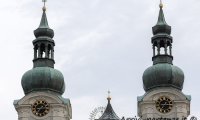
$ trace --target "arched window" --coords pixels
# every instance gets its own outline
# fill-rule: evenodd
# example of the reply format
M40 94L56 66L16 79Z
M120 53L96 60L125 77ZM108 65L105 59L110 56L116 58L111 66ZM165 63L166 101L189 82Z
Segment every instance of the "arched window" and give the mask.
M158 54L157 41L155 41L153 45L153 47L156 49L152 52L154 52L156 56Z
M48 44L48 58L51 58L51 46L52 45Z
M41 58L45 58L45 44L43 42L40 46L40 50Z
M163 40L161 40L160 43L160 54L165 54L164 48L165 50L165 45Z
M34 48L34 59L38 58L38 45L35 45Z
M170 54L171 56L171 44L168 40L167 43L167 48L168 52L167 50L169 56Z

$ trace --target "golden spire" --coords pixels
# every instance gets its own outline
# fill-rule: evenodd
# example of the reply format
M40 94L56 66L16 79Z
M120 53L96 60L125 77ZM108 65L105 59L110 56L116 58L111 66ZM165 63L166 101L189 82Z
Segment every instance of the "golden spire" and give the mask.
M111 99L110 95L110 91L108 91L108 96L107 100L110 101Z
M160 2L159 7L162 8L163 8L162 0L160 0Z
M44 11L46 11L45 1L46 2L48 1L46 0L42 0L43 3L44 1L44 5L42 9Z

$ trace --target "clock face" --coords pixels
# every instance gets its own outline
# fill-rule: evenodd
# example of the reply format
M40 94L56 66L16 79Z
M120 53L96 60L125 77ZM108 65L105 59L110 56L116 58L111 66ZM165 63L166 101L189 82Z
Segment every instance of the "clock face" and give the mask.
M173 107L173 103L171 99L167 97L163 96L164 97L160 97L156 102L156 108L159 112L163 113L167 113L171 111Z
M50 109L50 107L49 103L43 100L38 100L40 101L36 101L32 106L32 110L33 114L39 117L42 117L48 114Z

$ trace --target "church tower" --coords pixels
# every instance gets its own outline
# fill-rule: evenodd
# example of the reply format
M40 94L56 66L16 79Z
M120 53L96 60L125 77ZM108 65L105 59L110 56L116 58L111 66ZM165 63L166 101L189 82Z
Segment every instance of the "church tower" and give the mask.
M142 96L138 97L138 116L142 118L144 120L151 120L154 118L161 118L161 120L165 118L173 120L176 119L182 120L187 119L187 118L190 114L190 105L191 97L190 95L186 95L182 92L184 80L184 74L182 70L178 67L173 65L172 46L173 39L171 35L170 37L171 31L171 26L168 25L165 20L163 10L163 5L161 2L159 6L160 8L159 15L157 24L152 28L153 34L154 35L151 39L151 42L153 46L153 55L152 60L154 65L148 68L147 68L143 74L143 87L146 93ZM164 49L164 53L160 53L162 48Z
M72 110L70 100L61 96L65 91L65 85L64 78L61 72L55 69L54 68L55 61L54 60L54 49L55 43L53 39L54 35L54 31L49 27L46 14L46 8L44 4L42 18L39 26L34 32L36 39L32 42L34 47L34 51L33 68L25 73L21 79L21 83L25 96L19 100L14 100L14 106L18 114L18 120L70 120L72 117ZM45 4L46 0L43 0Z

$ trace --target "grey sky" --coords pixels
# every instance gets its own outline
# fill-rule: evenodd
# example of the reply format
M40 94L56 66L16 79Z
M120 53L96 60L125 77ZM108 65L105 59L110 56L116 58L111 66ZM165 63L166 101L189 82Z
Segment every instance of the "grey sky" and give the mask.
M145 69L152 65L151 56L152 58L152 47L151 42L152 32L151 28L156 24L159 10L159 0L67 0L50 0L46 3L47 9L47 16L50 28L54 29L55 35L54 39L56 43L55 50L55 57L56 63L55 68L61 71L65 78L66 90L63 96L71 99L73 114L73 120L87 120L94 108L101 106L106 106L107 102L107 91L110 90L112 99L111 103L118 116L133 117L137 114L137 96L141 96L145 93L142 84L142 75ZM24 96L21 84L21 77L26 71L32 68L33 50L32 40L35 39L33 32L39 25L42 14L42 0L1 0L0 10L1 20L0 18L1 48L0 46L1 56L0 94L1 98L0 101L1 105L0 110L1 119L12 120L17 120L17 114L12 103L14 99L20 99ZM166 22L172 27L173 45L172 53L174 57L174 65L178 66L184 71L185 79L183 91L185 94L192 95L191 108L191 115L200 118L200 103L199 105L200 93L200 37L200 0L163 0Z

